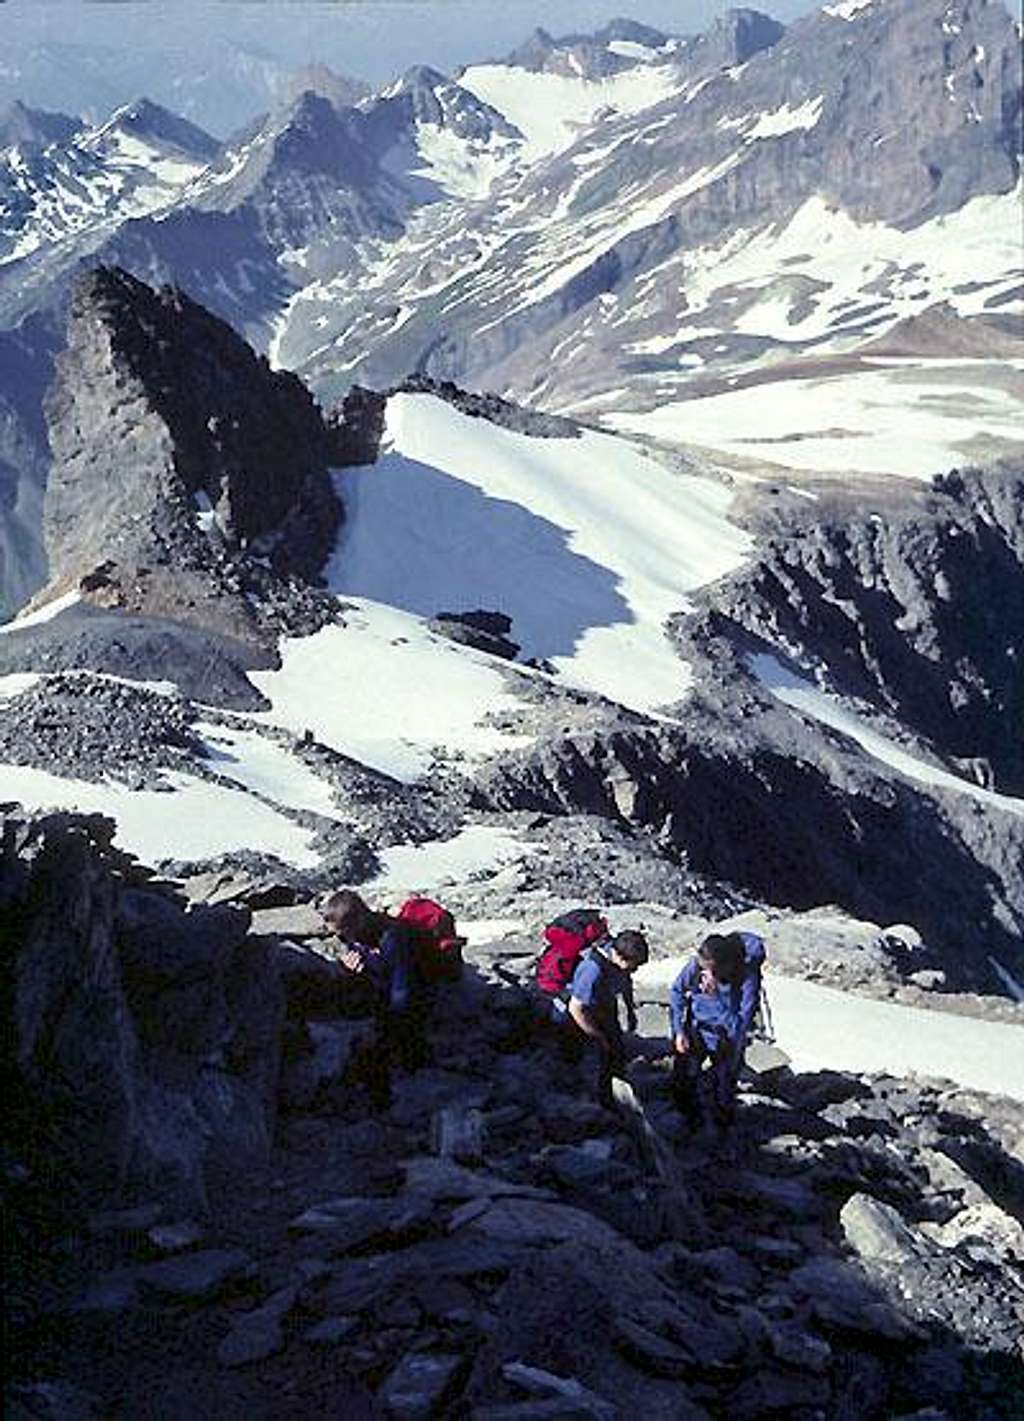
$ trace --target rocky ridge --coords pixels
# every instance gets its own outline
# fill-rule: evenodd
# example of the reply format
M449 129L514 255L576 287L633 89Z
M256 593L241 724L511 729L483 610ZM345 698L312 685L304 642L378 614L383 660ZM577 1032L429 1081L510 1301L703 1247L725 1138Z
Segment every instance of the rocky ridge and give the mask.
M101 605L161 616L252 642L261 636L253 591L264 565L281 580L314 581L332 543L340 514L327 473L327 440L320 413L298 379L273 371L226 326L176 291L155 292L122 271L100 268L82 279L72 300L66 348L47 407L54 460L47 489L44 524L53 590L79 587Z
M529 962L506 942L477 944L463 985L447 990L430 1030L431 1066L398 1079L389 1111L370 1117L359 1065L366 1002L334 961L311 907L270 881L237 885L236 907L200 900L230 891L229 879L192 881L195 904L110 852L101 820L5 818L0 932L8 962L5 1039L23 1108L8 1119L3 1172L9 1300L8 1332L19 1360L6 1396L11 1415L105 1415L112 1404L183 1416L198 1392L222 1417L262 1416L471 1417L666 1417L954 1416L989 1421L1013 1417L1024 1365L1022 1108L934 1082L777 1071L746 1083L735 1143L679 1139L667 1096L661 1007L651 1003L619 1107L602 1111L531 1032L517 981Z

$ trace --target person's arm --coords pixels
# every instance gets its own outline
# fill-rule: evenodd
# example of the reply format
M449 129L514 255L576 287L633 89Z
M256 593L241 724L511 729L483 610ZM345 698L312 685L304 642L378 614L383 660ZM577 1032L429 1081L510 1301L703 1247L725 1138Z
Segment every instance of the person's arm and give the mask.
M384 969L387 986L387 1007L392 1014L400 1015L410 1007L412 992L412 977L411 946L405 933L395 928L390 928L381 936L379 956Z
M688 999L690 994L694 989L694 980L697 968L696 958L691 960L683 968L670 987L670 1016L673 1041L676 1050L684 1054L688 1048L687 1032Z
M636 1032L638 1023L633 980L631 976L627 975L622 994L626 1015L626 1029L630 1032Z
M606 1034L600 1027L594 1009L601 976L600 963L592 958L582 961L573 977L568 1006L569 1016L579 1029L598 1044L602 1051L610 1054L611 1046Z
M738 1053L742 1052L759 1004L761 989L761 970L759 964L748 965L740 991L740 998L738 1014L738 1027L736 1037L736 1048Z
M604 1032L600 1029L589 1008L582 1000L574 995L569 998L568 1013L578 1028L597 1043L603 1052L610 1054L610 1043Z

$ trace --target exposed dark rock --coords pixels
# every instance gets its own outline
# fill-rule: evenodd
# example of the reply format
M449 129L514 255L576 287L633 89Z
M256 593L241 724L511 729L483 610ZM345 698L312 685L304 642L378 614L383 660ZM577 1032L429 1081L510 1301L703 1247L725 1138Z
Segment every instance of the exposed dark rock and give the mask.
M79 280L72 297L67 341L47 410L54 461L47 488L45 531L52 582L63 588L92 573L92 596L127 610L161 615L247 640L257 638L253 616L230 569L230 557L244 551L267 558L277 574L315 579L333 542L339 511L326 471L328 453L326 430L309 394L294 376L274 372L228 327L179 292L165 289L158 293L118 269L100 268ZM97 480L103 480L103 499L97 500Z
M508 636L512 626L512 619L502 613L479 610L456 612L440 611L427 623L431 629L453 640L507 660L514 660L522 648Z
M386 392L386 397L397 393L430 394L450 404L462 413L532 437L545 438L579 438L581 427L573 420L531 409L491 393L479 393L461 388L451 380L436 379L426 374L415 374Z
M366 465L376 462L385 425L387 395L366 388L357 384L350 389L341 403L328 414L326 424L330 440L329 453L331 463L341 467Z
M276 1104L277 1038L284 1002L265 948L246 940L244 921L215 918L188 915L170 898L123 888L120 878L129 865L108 847L113 826L108 821L57 815L31 819L8 814L3 821L0 914L6 969L5 1067L9 1080L20 1083L10 1136L48 1171L63 1169L95 1193L148 1186L203 1207L210 1189L266 1165Z
M1006 466L954 472L936 480L934 490L902 492L899 502L883 497L881 514L852 498L834 496L807 516L801 509L771 517L752 564L701 595L709 610L702 618L682 622L687 641L731 636L740 649L770 649L806 676L818 673L833 690L864 702L916 734L964 777L1013 795L1024 790L1024 747L1012 728L1024 721L1024 680L1019 667L1019 638L1024 625L1024 474Z

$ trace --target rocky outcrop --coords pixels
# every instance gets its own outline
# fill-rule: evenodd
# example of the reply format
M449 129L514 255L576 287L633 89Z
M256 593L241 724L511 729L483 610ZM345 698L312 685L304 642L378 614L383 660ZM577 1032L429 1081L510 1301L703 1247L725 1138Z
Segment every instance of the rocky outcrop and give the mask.
M1024 617L1024 472L1006 467L953 472L936 480L934 490L885 495L867 512L856 499L825 495L811 510L788 509L768 518L766 534L751 565L703 595L709 609L701 622L684 621L680 627L689 642L725 635L742 647L745 635L814 675L837 692L867 704L920 737L926 746L967 778L1014 796L1024 794L1024 677L1020 664Z
M155 292L123 271L101 268L81 278L72 297L68 338L47 407L54 461L46 493L44 528L53 586L64 588L89 577L88 590L106 604L147 612L252 640L256 622L237 562L263 559L279 577L316 578L333 540L339 512L327 475L327 439L319 412L305 388L292 375L276 373L225 325L177 291Z
M62 1188L83 1190L91 1198L149 1190L189 1208L205 1208L212 1194L266 1167L275 1117L279 1030L284 1008L281 985L266 946L247 938L248 914L230 907L192 909L132 871L130 862L109 847L114 825L104 819L58 815L29 818L15 811L4 813L0 843L0 940L4 957L3 1046L5 1076L11 1089L7 1144L32 1170Z
M935 953L952 986L1002 991L987 956L996 951L1020 969L1021 905L1024 901L1024 831L1020 819L1009 814L975 815L971 801L924 799L909 785L872 770L837 739L748 700L739 723L708 695L688 705L679 728L618 729L563 737L532 749L501 756L476 777L477 803L488 808L600 815L645 832L693 873L730 884L765 902L803 908L835 903L866 919L913 922Z

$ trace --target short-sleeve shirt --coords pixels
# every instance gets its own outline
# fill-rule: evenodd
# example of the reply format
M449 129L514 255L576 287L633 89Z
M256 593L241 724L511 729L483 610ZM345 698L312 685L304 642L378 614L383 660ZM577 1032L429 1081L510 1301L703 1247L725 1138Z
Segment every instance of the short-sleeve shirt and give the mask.
M590 951L577 966L571 985L571 996L594 1013L599 1020L614 1021L617 1015L617 998L629 993L630 977L628 973L598 951Z

